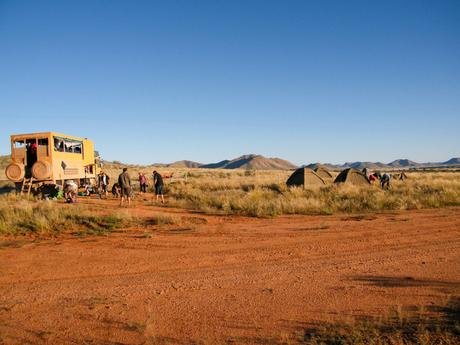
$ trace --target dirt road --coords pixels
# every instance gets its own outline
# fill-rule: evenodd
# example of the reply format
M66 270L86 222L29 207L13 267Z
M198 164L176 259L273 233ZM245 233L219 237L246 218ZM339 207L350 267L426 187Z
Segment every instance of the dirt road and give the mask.
M437 305L460 293L460 208L451 208L360 216L294 216L265 219L198 216L207 219L207 223L185 228L178 226L150 230L138 229L105 237L63 238L27 243L18 248L5 245L0 250L0 339L7 344L216 344L280 344L303 337L306 328L318 321L332 321L354 315L378 315L398 306L415 307ZM133 212L140 216L152 214L158 210L151 206L144 206Z

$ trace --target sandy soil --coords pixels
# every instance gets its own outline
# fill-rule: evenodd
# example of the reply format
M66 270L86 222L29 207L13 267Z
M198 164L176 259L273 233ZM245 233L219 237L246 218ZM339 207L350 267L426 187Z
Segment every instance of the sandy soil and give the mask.
M216 217L192 214L170 208L166 212L206 219L208 223L189 226L174 226L146 229L135 229L105 237L71 238L67 237L29 242L19 239L15 248L11 238L2 238L0 253L0 339L7 344L281 344L303 338L306 329L319 322L328 322L356 315L382 315L396 307L426 307L444 304L447 299L460 294L460 208L443 209L367 215L311 216L291 216L272 219L253 219L238 217ZM140 217L155 214L160 209L140 204L138 208L129 210ZM115 201L88 201L96 210L115 206Z

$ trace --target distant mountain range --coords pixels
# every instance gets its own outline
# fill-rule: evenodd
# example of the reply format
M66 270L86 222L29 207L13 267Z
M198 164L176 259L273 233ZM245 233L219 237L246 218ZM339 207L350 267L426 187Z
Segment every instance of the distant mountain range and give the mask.
M443 162L417 163L408 159L401 159L395 160L387 164L379 162L347 162L341 165L326 163L323 164L319 163L314 163L305 165L303 166L308 167L313 169L317 167L315 166L321 165L331 170L342 170L348 168L352 168L361 169L365 168L372 169L382 169L386 168L397 169L401 169L439 167L443 167L460 166L460 158L452 158L447 161Z
M278 158L268 158L261 155L251 154L247 154L233 159L220 161L221 162L207 164L186 160L179 161L167 164L161 163L156 163L148 166L171 168L196 168L219 169L236 169L259 170L291 170L299 167L288 161ZM375 162L363 162L359 161L353 162L347 162L343 164L317 163L306 164L302 166L314 169L316 166L321 165L331 170L342 170L348 168L354 168L359 169L368 168L373 170L380 169L397 169L451 167L460 167L460 157L452 158L444 162L428 163L419 163L406 159L401 159L395 160L389 163ZM111 162L104 162L108 166L123 166L142 167L139 165L125 164L117 161ZM10 161L9 156L0 156L0 168L3 170Z
M268 158L261 155L251 154L247 154L233 159L221 161L216 163L204 164L196 162L184 160L168 164L154 164L155 166L170 167L220 169L236 169L259 170L291 170L299 167L288 161L278 158ZM460 166L460 158L452 158L445 162L425 163L419 163L406 159L401 159L395 160L389 163L375 162L363 162L359 161L353 162L347 162L343 164L317 163L302 165L313 169L320 165L332 170L342 170L348 168L353 168L360 169L367 168L375 170L378 169L404 169L417 168L440 167L445 167Z
M297 166L285 160L278 158L267 158L260 155L248 154L229 160L224 160L216 163L204 164L192 161L184 160L168 164L157 163L152 165L154 166L184 168L194 168L217 169L235 169L258 170L286 170L295 169Z

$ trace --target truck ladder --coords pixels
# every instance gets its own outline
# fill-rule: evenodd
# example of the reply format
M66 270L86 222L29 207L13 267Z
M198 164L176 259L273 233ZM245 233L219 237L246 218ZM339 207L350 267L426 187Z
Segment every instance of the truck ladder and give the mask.
M21 195L25 193L27 190L27 195L31 195L30 194L32 187L33 181L33 177L29 177L31 178L24 178L23 181L21 188Z

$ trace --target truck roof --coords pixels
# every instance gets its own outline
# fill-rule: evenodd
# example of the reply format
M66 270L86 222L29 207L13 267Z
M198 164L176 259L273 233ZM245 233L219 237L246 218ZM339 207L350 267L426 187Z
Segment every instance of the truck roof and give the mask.
M19 134L15 134L11 135L11 139L14 140L25 138L24 139L31 137L38 137L42 136L43 137L47 137L51 135L66 138L83 141L84 140L89 140L86 138L77 137L54 132L35 132L37 133Z

